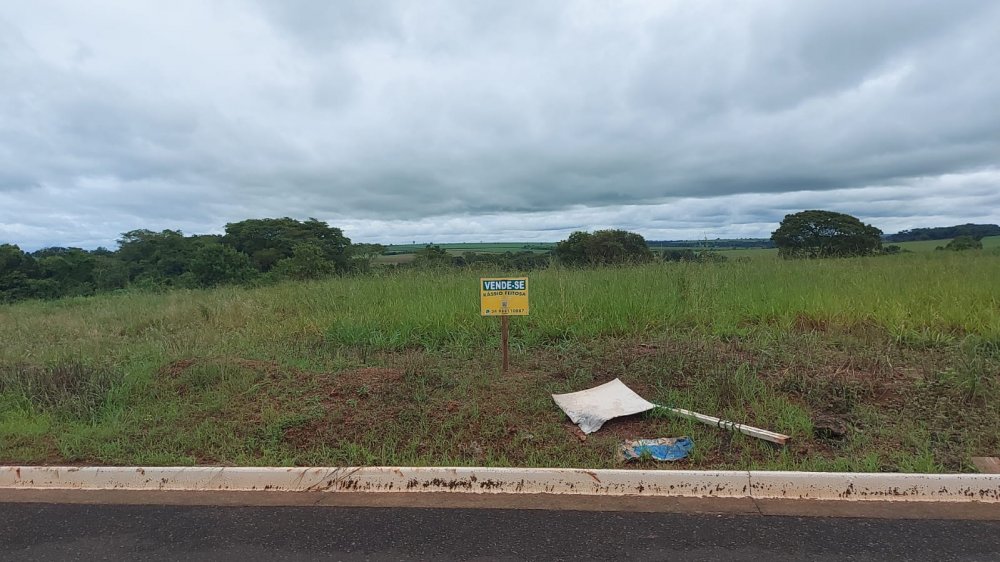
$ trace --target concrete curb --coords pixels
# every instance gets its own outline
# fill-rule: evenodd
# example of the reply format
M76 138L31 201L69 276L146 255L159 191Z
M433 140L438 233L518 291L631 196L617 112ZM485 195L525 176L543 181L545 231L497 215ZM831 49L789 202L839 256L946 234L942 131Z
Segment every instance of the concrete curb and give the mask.
M5 490L84 490L276 492L349 492L394 493L449 492L469 494L537 494L701 498L804 499L814 500L1000 503L1000 474L952 474L834 473L745 471L603 470L536 468L357 467L307 468L259 467L101 467L1 466L0 471L0 493Z

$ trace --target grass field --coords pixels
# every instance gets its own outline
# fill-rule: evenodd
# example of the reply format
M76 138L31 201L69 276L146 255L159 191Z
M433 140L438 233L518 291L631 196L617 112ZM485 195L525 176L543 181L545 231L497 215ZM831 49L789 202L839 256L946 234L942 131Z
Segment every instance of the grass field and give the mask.
M886 245L894 244L912 252L920 252L933 251L938 247L944 247L950 242L950 238L943 240L930 240L924 241L902 242L897 243L887 242ZM1000 236L995 236L991 237L986 237L981 240L983 244L983 250L988 251L1000 249Z
M482 272L463 270L419 271L272 286L147 294L134 293L0 306L0 463L331 465L449 465L622 467L613 450L620 439L688 435L697 443L692 459L665 468L951 471L971 471L969 457L997 455L1000 443L1000 256L927 252L874 258L812 261L734 260L720 264L677 263L591 270L550 269L531 273L531 316L512 319L512 373L498 373L498 320L478 316L477 279ZM580 390L617 377L654 402L684 407L793 435L786 449L656 413L611 422L584 442L550 399L550 393ZM831 420L848 428L842 439L816 434Z
M547 252L554 248L554 243L511 242L507 243L475 243L441 244L440 246L450 253L458 255L469 251L479 253L495 253L527 251L538 252ZM391 245L387 247L388 255L378 257L374 263L389 264L407 263L413 260L414 253L426 246L421 244L410 244L408 245ZM713 250L731 259L744 258L777 258L777 248L740 248ZM885 245L897 245L912 252L925 252L934 251L937 247L946 245L950 240L933 240L929 241L904 242L898 243L886 242ZM984 251L1000 250L1000 236L983 238ZM701 250L701 246L693 245L686 249ZM665 248L654 248L655 254L660 252ZM672 249L685 249L677 247Z
M496 254L508 252L515 253L521 252L544 253L549 252L555 247L555 243L521 242L504 242L500 243L443 243L437 245L451 255L460 256L467 252L471 252L479 254ZM373 260L373 264L384 265L392 265L408 263L414 260L416 252L425 248L428 244L396 244L387 246L385 255L378 256Z
M741 248L737 249L730 249L714 250L718 253L730 259L745 258L777 258L778 256L777 249L771 248Z
M372 265L395 265L409 263L415 259L416 255L412 253L406 253L402 254L391 254L376 256L372 261Z
M457 255L469 251L479 253L499 253L510 252L514 253L526 251L537 252L545 252L550 251L555 247L555 243L543 242L501 242L499 243L442 243L436 245L449 252ZM429 244L394 244L386 246L386 252L392 254L404 254L413 253L425 248Z

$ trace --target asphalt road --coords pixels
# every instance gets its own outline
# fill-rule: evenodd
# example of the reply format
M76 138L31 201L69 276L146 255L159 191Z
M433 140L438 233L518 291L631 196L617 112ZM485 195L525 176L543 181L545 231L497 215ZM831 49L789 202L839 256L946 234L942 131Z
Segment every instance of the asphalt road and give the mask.
M1000 560L1000 521L948 521L648 513L465 509L305 507L227 507L0 503L0 560L200 560L225 561L352 559L385 560L518 560L651 559L780 561L785 560Z

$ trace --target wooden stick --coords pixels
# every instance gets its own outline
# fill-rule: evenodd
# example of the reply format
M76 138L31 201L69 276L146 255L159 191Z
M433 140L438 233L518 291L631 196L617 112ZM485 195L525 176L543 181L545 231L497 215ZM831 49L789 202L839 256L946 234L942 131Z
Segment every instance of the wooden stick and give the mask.
M972 457L971 460L974 466L982 473L1000 474L1000 458L996 457Z
M658 407L663 408L681 417L698 421L705 424L714 426L732 431L737 431L746 435L771 442L781 445L785 445L790 438L789 436L730 421L725 420L712 416L702 414L684 409L667 407L658 405Z
M509 318L506 314L501 317L501 336L502 358L502 372L506 374L508 372L509 364Z

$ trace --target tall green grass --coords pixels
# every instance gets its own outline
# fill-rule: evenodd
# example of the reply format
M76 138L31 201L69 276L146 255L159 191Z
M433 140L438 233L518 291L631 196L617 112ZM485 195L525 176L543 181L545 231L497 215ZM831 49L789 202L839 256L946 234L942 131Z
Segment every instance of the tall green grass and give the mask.
M846 326L865 325L881 327L903 338L942 337L974 333L994 340L1000 336L1000 311L997 307L1000 259L970 259L960 256L910 256L902 257L804 262L800 261L760 260L719 264L662 264L633 268L586 270L552 269L531 274L531 315L511 322L521 344L531 347L568 339L660 333L681 328L716 334L742 333L760 324L786 326L802 320ZM495 335L494 321L477 317L476 274L461 272L417 272L378 279L368 284L325 284L329 303L340 298L340 305L330 309L331 319L326 334L330 341L379 349L463 347L483 345Z
M117 294L0 306L0 459L35 462L53 458L81 461L186 464L197 462L288 463L508 463L515 452L526 464L613 466L603 449L579 449L566 435L563 416L553 409L547 394L581 388L611 376L632 377L650 398L756 423L809 440L811 411L846 412L870 428L836 456L796 458L769 452L749 441L716 462L711 456L730 441L715 430L656 421L662 431L684 431L697 437L699 466L739 466L918 469L929 459L941 466L961 467L970 453L998 442L996 386L1000 351L1000 257L986 253L929 252L855 259L787 261L766 257L715 264L673 263L585 270L554 268L530 273L531 315L511 320L515 359L532 377L524 381L493 378L499 321L479 316L478 277L504 272L460 270L416 270L260 287ZM353 440L301 450L290 444L284 432L315 419L330 428L365 407L392 408L373 422L392 428L392 449L378 432L360 434ZM328 385L342 370L373 365L405 373L389 405L363 385L336 398L337 410L324 411ZM910 391L922 398L912 419L880 411L879 395L843 372L891 389L896 376L914 376ZM934 457L920 456L930 445L919 436L944 436L951 418L924 420L924 412L950 414L956 404L966 404L967 424L954 430L964 449L954 449L954 439L935 445ZM430 419L471 395L480 396L465 409ZM655 342L656 355L635 350L635 341ZM441 428L465 432L461 450ZM526 414L536 422L531 428L509 431ZM978 437L964 433L972 426L984 428ZM614 436L591 441L612 447ZM171 365L197 359L183 370ZM484 440L505 444L492 450Z
M634 267L578 270L554 268L530 274L531 315L514 319L511 324L518 346L539 346L566 340L606 336L653 335L686 329L714 335L741 334L759 325L790 326L804 320L820 324L879 327L902 339L936 341L973 334L996 342L1000 337L1000 258L934 253L837 260L795 261L763 259L712 264L671 263ZM379 276L335 278L317 282L284 284L260 288L232 288L152 294L136 293L0 306L0 362L93 358L131 364L137 356L154 360L169 356L238 353L283 355L302 347L329 344L385 349L474 349L495 341L498 320L478 316L478 277L495 271L443 270L412 270Z

